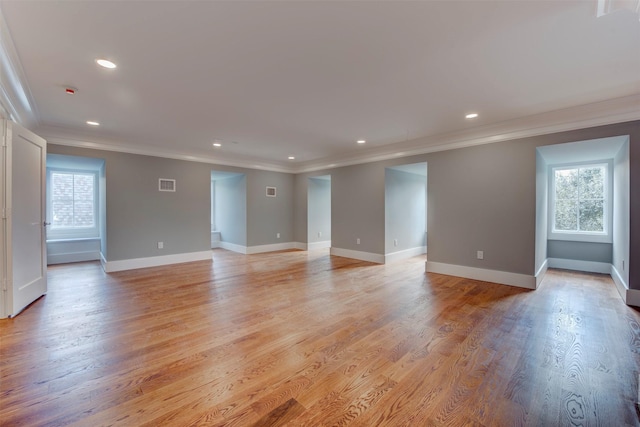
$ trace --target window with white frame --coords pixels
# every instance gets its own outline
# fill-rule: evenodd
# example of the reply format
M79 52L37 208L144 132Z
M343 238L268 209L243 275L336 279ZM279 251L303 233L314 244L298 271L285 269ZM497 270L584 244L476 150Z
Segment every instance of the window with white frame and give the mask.
M48 228L47 239L55 239L90 238L99 236L98 217L98 172L92 171L53 169L47 169L47 220L50 224Z
M550 238L555 239L593 241L607 241L610 237L610 209L611 203L609 199L611 182L608 163L597 164L579 165L555 167L551 169L550 205L551 209L550 228Z

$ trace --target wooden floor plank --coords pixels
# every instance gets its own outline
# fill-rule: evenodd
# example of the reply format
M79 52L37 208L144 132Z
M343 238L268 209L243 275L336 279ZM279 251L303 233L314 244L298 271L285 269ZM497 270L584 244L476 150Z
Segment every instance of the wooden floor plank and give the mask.
M197 425L280 426L326 425L389 426L640 425L636 408L640 367L640 312L623 304L608 276L551 270L537 291L424 272L423 256L382 266L329 255L327 250L280 252L247 256L214 249L214 260L108 274L96 262L53 266L48 269L49 292L14 319L0 319L0 426L76 425L169 426Z

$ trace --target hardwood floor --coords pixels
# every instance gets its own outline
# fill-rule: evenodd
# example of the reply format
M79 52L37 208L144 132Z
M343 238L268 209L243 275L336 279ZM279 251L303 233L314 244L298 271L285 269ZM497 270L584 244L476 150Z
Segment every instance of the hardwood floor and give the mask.
M52 266L49 270L49 293L16 318L0 320L0 426L80 425L167 426L199 425L260 426L376 426L561 426L568 425L639 426L636 410L640 364L640 313L622 303L609 277L551 270L537 292L424 272L424 261L420 257L384 266L329 256L326 251L295 251L246 256L215 249L213 262L200 262L105 275L98 263Z

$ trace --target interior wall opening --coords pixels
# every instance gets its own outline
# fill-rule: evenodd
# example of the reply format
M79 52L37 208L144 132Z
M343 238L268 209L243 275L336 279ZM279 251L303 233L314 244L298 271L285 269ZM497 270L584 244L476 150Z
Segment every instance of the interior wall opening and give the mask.
M307 211L307 250L326 248L331 247L331 175L324 175L308 178Z
M238 173L212 170L211 175L211 248L221 248L243 253L246 249L247 239L246 188L246 174Z

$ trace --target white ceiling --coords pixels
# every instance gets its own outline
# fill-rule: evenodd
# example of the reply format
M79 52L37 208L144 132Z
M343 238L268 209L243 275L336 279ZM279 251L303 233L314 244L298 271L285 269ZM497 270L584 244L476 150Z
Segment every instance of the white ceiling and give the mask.
M416 148L421 137L431 142L456 140L446 137L485 129L483 136L490 137L493 128L512 123L524 128L523 118L629 96L640 113L640 21L637 13L623 9L596 19L596 1L358 1L300 1L1 1L0 8L15 50L16 68L33 112L31 128L54 142L118 149L276 169L304 170L320 164L328 166L378 153L404 155L403 146ZM93 61L102 56L119 64L116 70L101 69ZM67 84L79 89L75 97L63 93ZM479 119L464 120L465 113L478 111ZM85 120L98 120L102 126L89 129ZM222 141L222 148L212 148L214 138ZM356 139L367 139L366 145L356 145Z

